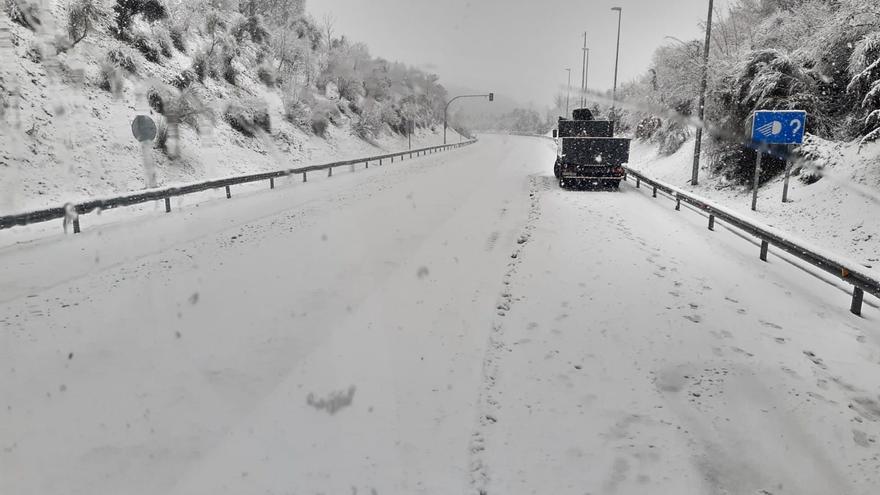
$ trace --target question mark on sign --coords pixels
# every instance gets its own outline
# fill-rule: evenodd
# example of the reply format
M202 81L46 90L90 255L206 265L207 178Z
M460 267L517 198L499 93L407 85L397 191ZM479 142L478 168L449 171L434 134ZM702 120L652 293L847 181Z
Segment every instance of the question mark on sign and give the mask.
M800 121L800 120L795 119L790 122L790 126L794 127L794 134L798 134L800 132L802 125Z

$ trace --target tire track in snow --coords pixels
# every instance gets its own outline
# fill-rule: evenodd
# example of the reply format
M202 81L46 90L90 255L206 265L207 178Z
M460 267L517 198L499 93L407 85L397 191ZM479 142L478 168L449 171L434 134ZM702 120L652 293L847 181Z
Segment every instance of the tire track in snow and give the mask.
M491 478L485 455L487 448L487 431L498 421L501 402L500 392L495 390L502 357L510 349L504 338L505 332L504 319L516 299L510 289L512 278L516 275L518 268L522 261L522 254L525 246L531 238L537 222L541 215L540 193L549 190L553 183L548 177L532 176L529 179L529 190L530 206L527 222L517 240L517 245L510 256L511 260L508 265L508 269L502 280L503 286L496 308L497 314L491 330L483 360L482 371L482 378L478 402L478 418L471 437L469 448L470 485L474 492L483 495L488 494L488 485Z

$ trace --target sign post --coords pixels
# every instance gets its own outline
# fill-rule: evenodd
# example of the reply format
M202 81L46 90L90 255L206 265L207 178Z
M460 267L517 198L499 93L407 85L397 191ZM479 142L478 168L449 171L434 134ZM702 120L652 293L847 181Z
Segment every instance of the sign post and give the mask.
M147 188L157 187L155 166L152 155L151 143L155 140L158 131L155 123L149 116L143 115L137 115L133 121L131 126L133 136L140 142L143 160L143 164L146 176L146 182Z
M752 210L756 210L758 188L761 169L762 155L767 146L772 144L783 145L797 145L803 143L807 115L805 111L793 110L786 111L755 111L752 121L751 139L757 150L756 166L753 187ZM787 158L783 196L783 202L787 201L791 165Z
M791 151L791 145L787 149L786 158L786 162L784 180L783 193L782 202L784 203L788 202L788 195L789 185L791 173L792 163L790 159Z
M763 152L763 150L759 148L757 151L757 156L754 176L752 190L753 188L753 194L751 207L752 211L756 211L758 191L759 187L759 180L761 172L761 167Z

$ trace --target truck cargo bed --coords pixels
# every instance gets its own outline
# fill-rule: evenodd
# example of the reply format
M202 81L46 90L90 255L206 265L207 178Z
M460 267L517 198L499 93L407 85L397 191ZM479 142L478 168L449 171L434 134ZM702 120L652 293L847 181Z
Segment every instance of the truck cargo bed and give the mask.
M562 164L604 166L619 166L629 162L630 140L625 138L601 137L603 138L563 138L561 160Z

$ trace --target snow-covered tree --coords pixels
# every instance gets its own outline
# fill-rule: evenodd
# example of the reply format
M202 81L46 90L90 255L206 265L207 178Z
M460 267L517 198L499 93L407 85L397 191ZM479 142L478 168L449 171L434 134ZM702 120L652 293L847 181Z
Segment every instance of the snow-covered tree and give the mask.
M880 30L866 36L859 42L854 51L851 59L850 70L853 75L852 79L847 89L850 93L858 96L861 101L860 105L867 114L864 122L867 132L862 141L864 143L880 140Z

